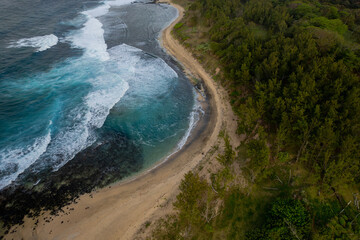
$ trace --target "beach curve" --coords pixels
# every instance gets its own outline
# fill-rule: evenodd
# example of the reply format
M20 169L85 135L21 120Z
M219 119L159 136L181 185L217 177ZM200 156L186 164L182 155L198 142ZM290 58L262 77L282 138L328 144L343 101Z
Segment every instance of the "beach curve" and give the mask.
M194 169L197 165L216 142L220 131L225 124L233 128L237 126L233 121L233 114L226 100L226 94L222 88L216 85L211 77L191 55L171 34L173 27L183 18L184 10L181 6L168 2L178 10L178 17L161 33L161 42L163 47L183 65L185 72L203 80L209 96L208 101L210 105L211 114L202 129L194 129L194 133L182 150L172 156L168 161L130 181L121 182L95 192L81 196L77 202L63 208L64 212L54 216L47 213L35 219L26 218L23 227L15 227L9 231L16 230L13 234L8 234L5 239L17 238L30 239L131 239L146 221L157 211L161 210L161 206L176 196L179 184L185 173Z

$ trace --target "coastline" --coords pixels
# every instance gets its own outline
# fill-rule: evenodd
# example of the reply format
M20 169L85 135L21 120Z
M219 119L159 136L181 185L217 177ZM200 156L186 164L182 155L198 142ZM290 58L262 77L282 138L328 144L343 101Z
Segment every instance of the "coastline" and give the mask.
M13 227L9 232L16 231L7 235L5 239L17 238L34 239L130 239L152 215L177 194L179 184L185 173L194 169L197 165L216 142L220 131L224 125L233 125L232 112L227 103L224 91L220 89L197 61L192 57L190 53L171 36L171 29L183 18L184 10L181 6L168 2L178 10L178 16L161 34L161 44L167 51L171 55L183 65L185 73L193 75L202 80L208 93L209 115L200 120L185 144L181 150L175 153L166 160L159 163L154 167L126 180L81 196L77 202L63 208L64 212L59 212L57 216L52 216L48 213L34 219L26 218L23 226ZM229 120L227 124L225 119Z

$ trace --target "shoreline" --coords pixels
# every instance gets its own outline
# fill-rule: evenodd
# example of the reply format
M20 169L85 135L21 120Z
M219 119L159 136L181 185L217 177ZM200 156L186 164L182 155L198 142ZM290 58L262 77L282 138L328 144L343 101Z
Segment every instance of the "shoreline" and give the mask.
M184 10L181 6L166 1L178 10L178 17L161 32L161 46L182 65L187 75L193 75L202 80L206 88L208 109L205 114L193 130L186 143L181 149L149 169L139 174L104 188L96 190L89 194L82 195L76 202L64 207L64 212L60 212L55 216L51 216L48 212L34 219L26 217L23 227L13 227L9 232L16 229L16 232L6 235L5 239L17 238L34 239L130 239L152 215L157 210L177 193L179 184L185 173L194 169L197 165L216 142L224 121L223 112L228 108L224 104L223 97L215 83L202 67L181 44L171 36L171 29L183 18Z

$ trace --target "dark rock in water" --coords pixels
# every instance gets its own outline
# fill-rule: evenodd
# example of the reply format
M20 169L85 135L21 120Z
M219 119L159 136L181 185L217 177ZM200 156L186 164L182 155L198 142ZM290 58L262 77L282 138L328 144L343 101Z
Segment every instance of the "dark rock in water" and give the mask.
M88 148L76 155L75 157L56 172L45 172L41 174L28 172L23 174L21 181L6 188L0 191L0 219L6 226L21 223L24 216L28 213L30 217L38 216L41 210L50 210L54 214L64 206L72 202L82 194L91 192L95 188L102 187L119 180L141 169L143 162L143 157L140 149L130 140L121 134L117 133L111 133L101 137L101 142L97 142Z

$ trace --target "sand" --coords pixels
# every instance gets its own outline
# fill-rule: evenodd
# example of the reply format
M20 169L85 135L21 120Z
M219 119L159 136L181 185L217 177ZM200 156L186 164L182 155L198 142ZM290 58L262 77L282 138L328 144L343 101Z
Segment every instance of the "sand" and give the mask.
M64 212L59 212L58 216L52 216L46 212L37 219L25 218L24 226L15 226L10 231L15 230L16 232L7 235L4 239L84 239L88 240L95 239L134 239L134 236L144 223L153 216L155 212L163 211L162 207L170 202L178 192L178 186L185 173L194 169L206 154L217 141L220 130L226 126L232 140L233 146L237 146L239 140L235 133L236 127L235 117L228 103L226 92L213 81L211 77L183 46L174 39L170 33L176 23L183 17L184 11L179 5L171 4L179 10L179 17L163 31L161 38L162 46L183 65L186 72L202 79L206 87L209 96L207 101L210 106L210 114L208 118L202 120L195 130L182 150L175 154L163 164L145 172L133 179L130 179L82 196L74 203L64 208Z

